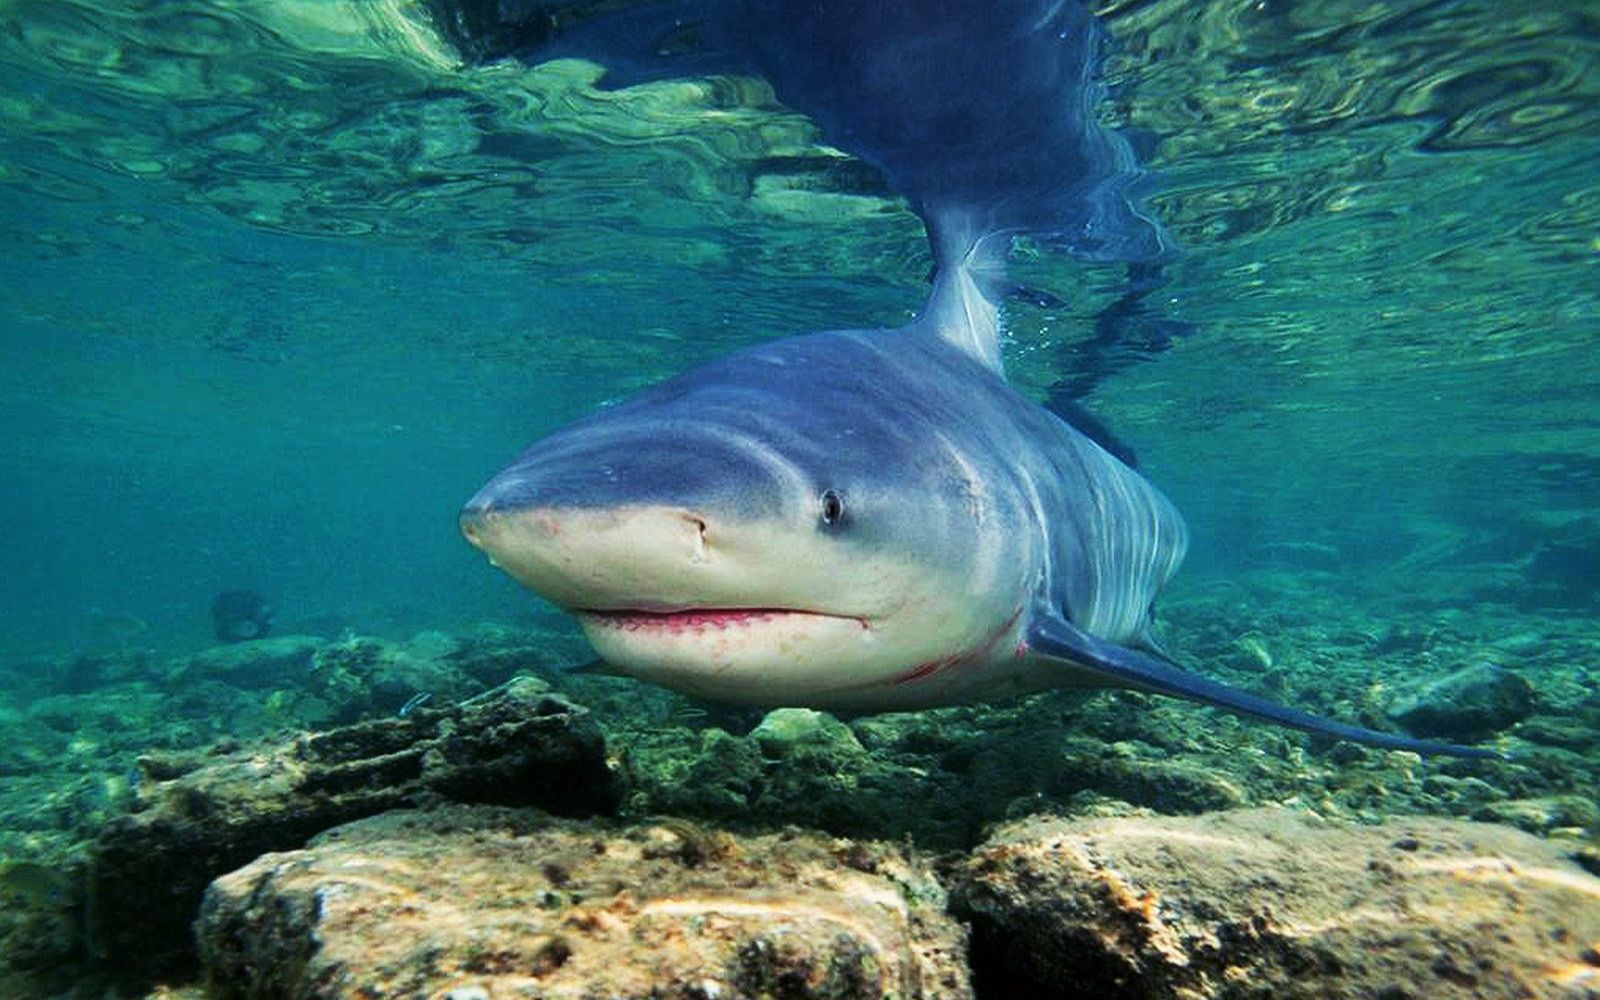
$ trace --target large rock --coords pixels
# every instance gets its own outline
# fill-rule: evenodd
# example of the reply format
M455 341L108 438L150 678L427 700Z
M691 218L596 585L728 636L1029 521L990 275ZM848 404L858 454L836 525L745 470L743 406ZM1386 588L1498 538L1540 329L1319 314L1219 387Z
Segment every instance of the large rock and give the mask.
M1389 717L1415 735L1469 741L1483 738L1505 730L1531 715L1536 703L1535 690L1523 676L1493 664L1481 663L1451 673L1399 699L1388 711Z
M196 932L209 979L219 996L303 1000L358 996L475 998L529 997L688 998L955 998L969 996L961 927L943 914L943 893L936 882L892 847L801 833L740 838L677 821L617 829L506 809L457 807L433 812L397 812L330 830L299 851L267 855L211 884Z
M1004 827L960 866L951 892L954 909L972 922L975 983L987 995L1201 1000L1207 998L1475 1000L1600 997L1600 880L1582 872L1557 846L1512 829L1451 820L1411 818L1368 827L1336 825L1284 810L1249 810L1195 817L1137 817L1084 821L1034 819Z
M297 848L314 834L338 824L403 806L444 798L467 802L533 806L569 816L612 811L618 798L601 733L586 711L546 692L543 684L529 677L464 704L243 747L225 745L192 757L149 756L141 759L142 779L131 811L106 823L94 845L90 870L91 929L95 945L117 968L137 974L164 975L182 971L192 963L190 928L208 882L266 852Z

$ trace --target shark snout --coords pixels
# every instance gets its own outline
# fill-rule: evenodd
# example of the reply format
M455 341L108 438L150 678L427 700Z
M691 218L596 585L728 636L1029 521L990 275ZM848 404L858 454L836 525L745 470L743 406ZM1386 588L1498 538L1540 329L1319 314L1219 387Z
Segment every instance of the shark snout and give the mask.
M785 579L818 541L810 514L818 492L769 442L718 424L680 419L663 421L609 414L537 444L491 480L459 512L463 537L519 582L557 605L576 610L676 607L741 607L812 603L811 595L796 595Z
M483 531L490 512L488 504L478 504L474 501L463 507L458 516L458 527L465 539L472 545L480 550L484 548Z
M577 609L653 608L692 605L719 576L714 545L716 530L706 515L690 510L663 506L599 507L501 507L491 498L474 498L459 513L459 527L466 540L525 586L561 606Z
M491 562L500 566L499 554L510 541L509 534L515 521L517 530L536 529L549 520L544 512L510 503L496 490L496 483L492 482L463 506L458 516L458 528L469 543L489 556Z

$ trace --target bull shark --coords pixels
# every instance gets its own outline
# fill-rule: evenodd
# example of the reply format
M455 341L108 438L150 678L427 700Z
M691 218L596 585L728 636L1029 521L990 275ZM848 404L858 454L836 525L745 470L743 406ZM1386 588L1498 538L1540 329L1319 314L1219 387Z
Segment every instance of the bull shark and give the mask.
M730 703L870 712L920 709L1066 687L1120 687L1187 699L1313 733L1426 754L1491 757L1492 750L1425 741L1318 717L1183 670L1152 638L1153 603L1185 557L1188 529L1175 507L1139 473L1006 382L1000 344L1005 258L1018 232L1092 232L1103 259L1118 257L1149 227L1126 196L1127 149L1095 122L1086 95L1096 50L1093 20L1075 3L1017 4L1018 26L1042 12L1055 19L1042 34L1004 30L1002 8L979 5L969 31L946 31L914 51L934 65L884 75L857 64L882 58L888 36L917 29L887 0L850 6L849 21L804 21L822 6L794 4L780 33L744 21L747 60L783 48L767 65L781 97L810 114L895 181L927 226L935 263L931 294L914 320L899 328L820 332L758 345L670 379L626 402L574 422L530 446L465 504L459 525L467 540L523 585L573 614L601 658L616 671L696 697ZM1002 154L1002 137L978 126L988 108L973 105L967 138L939 152L913 148L919 97L937 82L993 76L995 66L1036 67L1048 60L1047 86L1007 96L1007 114L1033 100L1044 119L1051 149L1075 171L1071 185L1040 171L1032 154L1014 170L974 171L973 164ZM862 27L863 10L881 14L878 36ZM990 51L972 40L999 31Z

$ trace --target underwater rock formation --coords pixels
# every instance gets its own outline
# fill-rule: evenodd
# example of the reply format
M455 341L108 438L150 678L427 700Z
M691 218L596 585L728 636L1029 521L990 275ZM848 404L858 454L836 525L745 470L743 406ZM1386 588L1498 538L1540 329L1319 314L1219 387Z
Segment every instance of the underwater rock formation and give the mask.
M1537 699L1532 685L1521 675L1490 663L1480 663L1451 673L1400 699L1388 712L1389 717L1416 735L1454 739L1476 740L1507 729L1532 714Z
M929 849L967 849L980 841L986 824L1045 808L1076 811L1078 802L1110 797L1133 807L1188 813L1238 807L1255 801L1245 776L1146 746L1115 744L1066 732L1048 701L1039 701L1030 710L975 708L939 713L879 715L845 724L829 714L805 709L776 709L743 737L713 727L699 731L669 730L618 740L633 812L693 816L739 827L795 824L846 836L893 840L910 837Z
M302 685L314 699L300 706L309 714L319 715L322 724L347 723L374 713L390 713L438 700L458 700L481 690L482 683L462 669L463 645L445 633L426 631L404 642L352 635L319 647L310 659ZM486 683L500 683L511 670Z
M1143 817L1069 821L1032 818L1004 827L959 867L950 892L955 913L972 922L974 977L981 995L1118 997L1142 1000L1263 997L1285 1000L1362 997L1480 1000L1600 996L1600 881L1585 873L1555 844L1503 827L1427 818L1395 818L1375 827L1333 824L1287 810L1245 810L1191 818Z
M189 928L208 882L266 852L298 848L307 838L334 825L438 797L467 802L533 806L568 816L612 811L617 795L605 758L604 738L587 711L547 692L542 682L524 677L467 703L250 746L222 744L203 755L141 757L142 782L130 811L105 824L94 844L89 878L95 947L126 971L156 975L185 968L192 959Z
M848 998L956 998L970 996L961 927L943 912L944 894L936 881L893 847L796 833L741 838L674 820L619 829L501 808L454 807L432 812L398 812L332 829L298 851L268 855L212 883L196 930L212 987L222 996L313 1000L351 996L701 998L721 997Z
M295 849L328 826L384 809L452 798L559 809L560 745L594 741L573 751L574 774L593 774L605 804L569 809L710 823L752 837L791 826L938 851L954 867L995 822L1043 813L1077 818L1198 812L1281 801L1333 816L1371 820L1397 813L1442 813L1513 825L1560 842L1577 862L1600 874L1593 782L1597 727L1592 656L1600 641L1580 634L1531 653L1540 642L1496 619L1430 628L1419 618L1406 620L1437 663L1511 662L1539 683L1539 710L1507 735L1515 762L1430 762L1343 745L1309 755L1293 736L1194 711L1129 693L1087 698L1059 692L1008 703L842 720L807 710L707 711L670 694L592 673L561 673L553 667L586 656L580 640L528 627L482 626L450 634L422 632L405 641L347 634L336 641L287 636L128 665L130 676L83 694L52 693L68 659L37 664L37 698L0 697L0 713L15 737L0 749L0 854L22 863L10 872L53 873L9 895L0 883L0 997L59 995L74 976L129 975L135 988L194 966L191 925L207 882L267 851ZM1414 648L1373 659L1371 677L1320 670L1324 645L1347 658L1370 657L1376 639L1365 618L1282 627L1256 617L1227 620L1227 608L1208 604L1203 615L1175 616L1188 645L1219 661L1242 635L1267 636L1289 686L1307 691L1328 680L1321 706L1376 717L1390 691L1414 682ZM318 735L256 743L263 733L319 728L356 714L386 719ZM526 669L544 674L454 710L450 703ZM566 708L541 721L547 682L593 712ZM92 963L81 930L88 910L102 962ZM434 779L452 771L465 776L459 792ZM422 693L433 696L399 720L393 714ZM979 947L978 963L992 978L994 951ZM989 996L1027 996L1001 979ZM92 878L82 859L98 834ZM589 719L607 727L604 750Z

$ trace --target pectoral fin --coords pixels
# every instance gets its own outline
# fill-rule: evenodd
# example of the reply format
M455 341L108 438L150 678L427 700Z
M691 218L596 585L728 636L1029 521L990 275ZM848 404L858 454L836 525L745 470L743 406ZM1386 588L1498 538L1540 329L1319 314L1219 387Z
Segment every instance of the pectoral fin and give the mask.
M1032 653L1063 661L1078 670L1100 675L1107 685L1129 688L1198 702L1289 727L1387 749L1405 750L1426 755L1444 755L1469 758L1505 759L1506 755L1494 750L1420 740L1326 719L1279 704L1182 669L1155 656L1096 637L1054 614L1039 614L1030 627L1027 640Z

